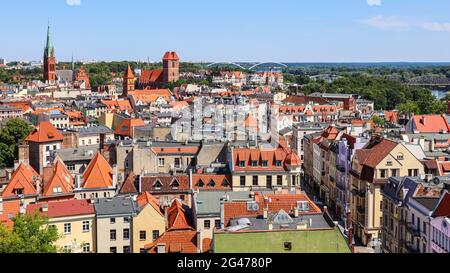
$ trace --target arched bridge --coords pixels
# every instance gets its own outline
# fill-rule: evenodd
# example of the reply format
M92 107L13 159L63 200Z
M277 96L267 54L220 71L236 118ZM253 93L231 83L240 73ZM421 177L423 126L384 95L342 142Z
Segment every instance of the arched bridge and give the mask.
M211 67L224 64L229 65L231 65L239 67L240 69L247 70L247 69L240 65L236 63L230 62L214 62L216 63L212 63L208 65L207 66L207 67Z
M281 66L287 68L285 67L289 67L288 66L282 63L274 62L262 62L264 63L260 63L253 66L248 69L251 70L252 70L256 68L257 67L269 64L273 64Z

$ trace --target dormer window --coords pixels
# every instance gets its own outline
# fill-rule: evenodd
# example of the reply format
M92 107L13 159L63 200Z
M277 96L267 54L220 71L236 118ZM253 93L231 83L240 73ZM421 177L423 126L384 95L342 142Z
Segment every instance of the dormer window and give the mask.
M252 161L251 165L252 163L252 167L258 167L258 161Z
M180 187L178 186L180 186L178 181L175 179L174 179L170 185L173 189L176 189Z
M62 193L62 188L60 187L54 187L53 190L54 195L55 194Z
M158 180L157 180L154 185L154 187L156 190L160 190L162 187L162 183Z
M268 161L267 160L263 160L262 163L262 167L267 168L268 166Z
M276 160L276 167L282 167L282 161L278 160Z
M14 189L14 194L17 195L23 195L24 189L22 188L18 189Z
M239 161L239 166L240 168L244 168L246 164L245 163L247 162L243 161Z
M404 160L404 155L401 153L400 152L397 156L397 160L402 161L400 160Z
M205 185L205 184L202 179L200 179L197 184L198 187L204 187Z
M208 187L214 188L216 185L216 183L211 179L209 183L208 182Z

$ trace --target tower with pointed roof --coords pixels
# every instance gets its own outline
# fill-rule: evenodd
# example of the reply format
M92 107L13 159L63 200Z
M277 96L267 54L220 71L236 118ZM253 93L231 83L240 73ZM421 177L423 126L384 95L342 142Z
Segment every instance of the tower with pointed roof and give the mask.
M135 77L130 65L128 63L128 66L123 78L123 94L122 96L126 98L127 96L128 98L128 92L136 90L135 89Z
M179 62L180 60L176 52L166 52L164 56L163 57L163 81L164 83L168 83L175 82L179 80Z
M51 84L55 83L57 78L56 73L56 60L54 54L54 48L52 44L51 37L50 25L48 26L47 37L46 46L44 52L44 57L43 61L44 65L44 81L49 84Z

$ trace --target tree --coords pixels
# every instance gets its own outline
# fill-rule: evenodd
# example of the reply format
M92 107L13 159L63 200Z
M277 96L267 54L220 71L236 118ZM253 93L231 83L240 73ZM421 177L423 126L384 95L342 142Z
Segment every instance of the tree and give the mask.
M385 124L385 120L378 116L374 115L372 118L372 120L376 125L380 126L384 126Z
M19 215L13 219L13 228L9 229L0 224L0 253L56 253L58 250L54 243L58 240L58 233L55 227L48 226L48 219L37 213L33 215Z
M9 167L14 166L14 161L18 154L18 147L19 143L25 139L33 129L27 122L21 119L9 119L6 123L0 132L0 168Z
M406 116L409 120L413 114L420 114L420 110L419 107L416 102L411 101L407 101L407 102L397 105L396 109L398 110L401 115Z

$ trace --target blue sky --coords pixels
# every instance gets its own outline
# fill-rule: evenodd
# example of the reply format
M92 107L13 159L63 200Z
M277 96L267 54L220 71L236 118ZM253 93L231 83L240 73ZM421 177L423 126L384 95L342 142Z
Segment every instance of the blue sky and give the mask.
M135 60L142 59L159 60L166 50L176 50L184 61L255 61L312 62L419 61L450 61L450 1L445 0L209 0L16 0L0 2L2 32L0 42L0 56L12 60L38 60L42 57L48 19L52 25L53 42L58 60L69 60L73 51L76 59L115 60Z

